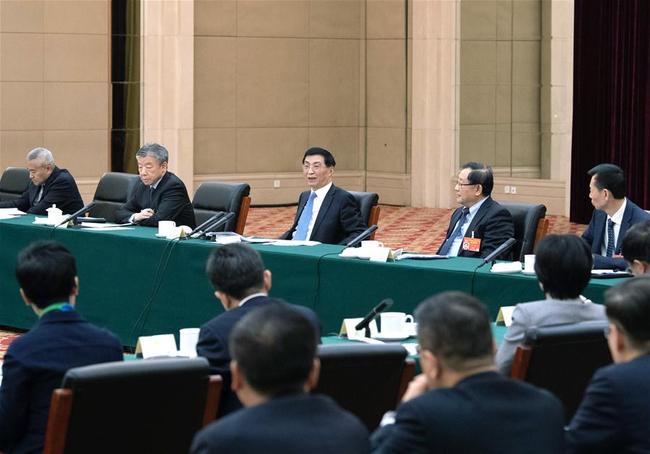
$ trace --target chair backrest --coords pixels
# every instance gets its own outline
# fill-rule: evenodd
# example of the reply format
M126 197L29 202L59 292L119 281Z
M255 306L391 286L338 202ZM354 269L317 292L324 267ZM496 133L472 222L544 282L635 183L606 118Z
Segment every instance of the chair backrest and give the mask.
M140 453L188 453L194 433L215 418L221 386L221 377L210 377L209 363L204 358L182 359L175 358L107 363L70 369L63 378L62 389L54 390L45 439L44 454L109 453L125 452Z
M0 201L5 201L18 199L27 188L29 184L29 173L27 169L22 167L8 167L2 174L0 177Z
M380 208L378 205L378 201L379 197L377 193L352 191L348 192L356 199L362 218L368 227L378 223L380 212ZM368 239L374 239L374 233Z
M104 218L109 222L116 222L115 212L127 201L138 180L138 176L134 174L115 172L107 172L100 179L94 195L93 200L96 204L90 211L90 216Z
M251 200L249 196L250 192L250 186L245 183L205 182L200 185L196 191L192 202L194 207L194 211L197 225L201 224L215 214L219 212L229 213L230 212L235 213L235 217L223 226L222 231L230 231L243 234L246 220Z
M509 211L512 217L514 225L514 237L516 241L512 251L513 259L523 261L525 254L532 254L534 250L536 234L539 220L545 217L546 211L546 207L541 204L511 203L501 203L501 205Z
M321 370L318 385L311 392L329 395L341 406L357 416L371 431L377 427L383 415L387 411L395 409L409 381L414 377L415 365L413 361L405 361L407 352L401 345L335 344L319 345L318 355L321 362Z
M567 421L571 419L582 399L585 390L596 369L612 362L611 356L604 333L607 321L592 321L533 328L526 332L523 343L517 349L513 362L511 376L548 390L555 394L564 404Z

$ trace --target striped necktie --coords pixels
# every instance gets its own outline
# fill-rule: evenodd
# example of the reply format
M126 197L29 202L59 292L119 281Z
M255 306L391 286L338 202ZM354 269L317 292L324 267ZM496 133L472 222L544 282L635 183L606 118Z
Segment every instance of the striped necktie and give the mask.
M608 219L607 224L607 234L608 238L606 252L606 257L612 257L614 252L615 247L614 228L614 223L612 219Z

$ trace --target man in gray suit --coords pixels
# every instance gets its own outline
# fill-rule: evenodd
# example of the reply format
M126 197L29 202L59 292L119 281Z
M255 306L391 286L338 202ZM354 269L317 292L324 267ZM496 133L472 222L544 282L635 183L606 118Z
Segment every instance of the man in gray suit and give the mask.
M540 242L536 253L535 270L540 286L546 295L546 299L517 305L513 313L512 322L497 353L496 360L499 370L506 375L510 373L513 358L516 348L523 340L527 329L536 326L552 325L566 323L573 323L591 320L605 320L604 307L583 299L580 295L589 282L592 265L592 255L586 242L576 235L548 235Z

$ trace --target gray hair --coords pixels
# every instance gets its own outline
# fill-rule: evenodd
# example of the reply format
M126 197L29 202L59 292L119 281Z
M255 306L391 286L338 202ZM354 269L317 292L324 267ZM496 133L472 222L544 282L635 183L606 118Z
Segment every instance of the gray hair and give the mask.
M153 156L158 162L161 165L168 162L169 154L167 149L163 146L159 144L155 143L149 143L142 146L136 153L136 157L143 158L149 156Z
M27 156L27 160L30 161L42 158L44 165L54 165L54 159L52 153L48 149L41 147L37 147L28 152Z

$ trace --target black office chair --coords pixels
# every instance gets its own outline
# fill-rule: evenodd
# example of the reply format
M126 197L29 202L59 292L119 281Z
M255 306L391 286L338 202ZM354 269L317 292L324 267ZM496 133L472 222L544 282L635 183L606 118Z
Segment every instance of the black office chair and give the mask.
M319 345L318 354L321 364L320 378L312 393L321 393L330 396L341 406L354 414L372 431L378 426L384 413L395 409L408 384L415 374L415 363L411 360L406 360L407 352L401 345L344 344Z
M0 178L0 201L17 200L27 189L30 181L29 177L29 173L26 168L18 167L8 167L2 174Z
M378 205L378 201L379 197L377 193L352 191L348 191L356 200L360 210L362 218L368 227L378 223L380 212L380 208ZM374 233L367 239L373 240L375 235Z
M197 224L198 226L215 214L221 212L227 213L231 212L235 213L235 217L225 224L221 231L235 232L239 234L243 234L251 200L249 196L250 192L250 186L245 183L203 182L196 191L192 202L194 207L194 211Z
M221 387L221 376L210 376L209 364L205 358L183 359L176 358L106 363L70 369L64 377L62 387L53 392L45 438L44 454L103 453L187 453L195 433L215 418Z
M90 211L90 216L93 217L105 218L107 222L117 222L116 212L128 199L138 180L138 176L134 174L115 172L108 172L103 175L100 180L96 189L93 199L96 204Z
M541 204L511 203L501 203L501 205L509 211L512 217L514 225L514 236L516 242L512 250L512 255L515 260L523 261L526 254L533 254L536 241L545 235L546 231L542 234L538 235L538 226L543 229L548 230L548 222L545 218L546 211L546 207Z
M567 422L571 419L582 400L584 392L595 371L599 368L613 362L604 333L607 324L606 320L585 322L532 328L526 332L523 343L517 348L512 365L511 377L520 379L550 391L563 402Z

